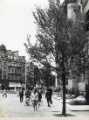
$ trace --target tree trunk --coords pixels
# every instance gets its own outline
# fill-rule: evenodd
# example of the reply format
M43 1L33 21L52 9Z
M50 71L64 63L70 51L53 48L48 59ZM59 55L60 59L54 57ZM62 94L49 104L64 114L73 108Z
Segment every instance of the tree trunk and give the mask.
M63 101L62 114L63 115L65 116L66 114L66 75L65 68L64 57L62 57L62 81L63 85L62 83L63 87Z
M62 115L66 115L66 91L65 78L65 74L62 75L63 87L63 106L62 111Z

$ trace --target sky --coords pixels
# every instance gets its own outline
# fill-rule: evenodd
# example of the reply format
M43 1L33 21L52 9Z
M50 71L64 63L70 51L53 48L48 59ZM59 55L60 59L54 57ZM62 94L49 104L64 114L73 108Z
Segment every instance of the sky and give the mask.
M48 5L48 1L46 0L0 0L0 44L4 44L5 45L7 49L12 50L18 50L20 55L25 56L27 56L26 51L24 46L24 42L25 43L27 38L27 34L31 34L32 38L31 36L31 42L34 43L35 39L34 34L35 36L36 30L36 25L34 23L34 19L32 13L33 10L34 12L35 6L39 6L43 8L46 8Z

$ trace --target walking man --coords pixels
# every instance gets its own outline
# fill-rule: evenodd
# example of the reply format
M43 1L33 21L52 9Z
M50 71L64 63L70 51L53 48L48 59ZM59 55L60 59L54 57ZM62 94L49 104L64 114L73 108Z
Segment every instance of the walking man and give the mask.
M24 90L21 88L19 92L20 101L22 104L24 95Z
M47 88L47 90L45 96L47 100L48 107L50 107L50 104L52 104L52 89L51 88Z

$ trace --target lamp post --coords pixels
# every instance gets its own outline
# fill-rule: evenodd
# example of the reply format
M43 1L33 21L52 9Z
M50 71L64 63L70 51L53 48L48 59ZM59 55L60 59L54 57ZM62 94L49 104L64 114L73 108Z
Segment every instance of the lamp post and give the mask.
M27 72L26 65L26 61L25 63L25 90L26 92L26 88L27 78Z
M3 79L3 70L4 64L2 60L2 62L2 81Z

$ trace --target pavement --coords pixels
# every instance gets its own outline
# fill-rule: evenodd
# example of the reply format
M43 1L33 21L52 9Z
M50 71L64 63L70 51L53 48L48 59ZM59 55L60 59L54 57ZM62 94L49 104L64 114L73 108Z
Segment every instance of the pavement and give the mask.
M89 111L89 105L70 105L69 102L73 99L67 99L66 101L68 109L67 107L67 110L72 111ZM62 105L62 99L56 95L54 95L54 98L59 100Z
M39 108L37 112L34 112L32 105L28 106L25 105L25 103L20 103L19 98L16 94L9 94L7 98L2 98L1 94L0 97L0 119L3 120L3 119L6 120L10 118L13 120L15 119L16 120L41 120L39 119L44 120L76 120L74 119L79 120L85 119L86 116L86 120L89 120L89 106L85 106L85 105L80 106L70 105L67 103L67 116L65 117L64 118L61 114L62 110L62 102L61 98L56 95L53 95L53 103L51 107L49 107L48 108L47 103L44 95L42 101L40 108L39 106Z

